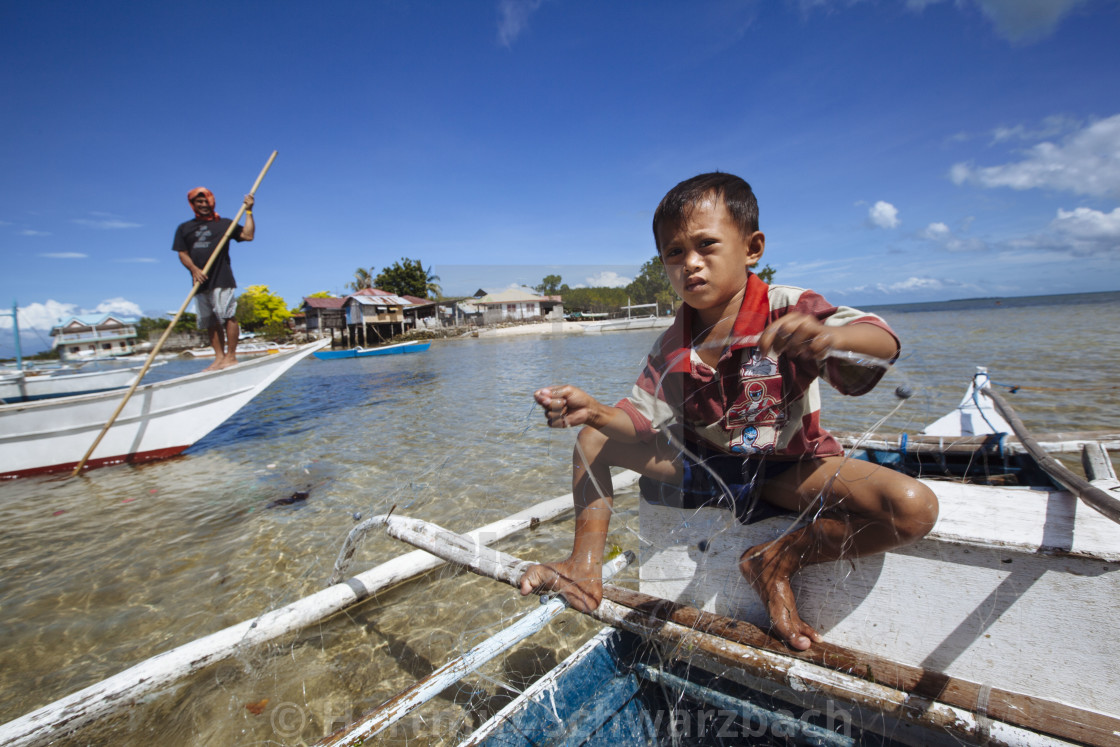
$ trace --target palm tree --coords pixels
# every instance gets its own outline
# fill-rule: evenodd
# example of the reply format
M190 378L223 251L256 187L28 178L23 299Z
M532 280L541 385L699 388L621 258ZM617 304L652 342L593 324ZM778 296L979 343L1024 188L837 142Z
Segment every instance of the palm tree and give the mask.
M357 268L354 274L355 280L348 284L349 288L355 292L373 287L373 267L368 270L361 268Z
M439 275L434 275L431 270L431 265L424 271L425 277L425 284L426 296L435 299L442 298L442 288L438 283L440 279Z

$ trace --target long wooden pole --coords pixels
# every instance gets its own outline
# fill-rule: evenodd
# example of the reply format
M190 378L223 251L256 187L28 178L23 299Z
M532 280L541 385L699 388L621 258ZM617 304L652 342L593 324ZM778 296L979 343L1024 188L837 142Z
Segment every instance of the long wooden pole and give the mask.
M82 469L107 432L111 427L139 385L165 341L197 292L202 283L196 281L179 309L149 354L139 373L118 407L72 472L71 477L76 476ZM202 270L203 275L208 273L227 243L234 229L239 223L246 209L243 202L238 212ZM277 151L273 151L248 194L254 195L277 156Z
M1120 501L1071 471L1047 453L1033 437L1017 414L1001 394L989 388L980 391L992 400L1001 416L1006 420L1025 449L1045 472L1088 505L1115 522L1120 523Z

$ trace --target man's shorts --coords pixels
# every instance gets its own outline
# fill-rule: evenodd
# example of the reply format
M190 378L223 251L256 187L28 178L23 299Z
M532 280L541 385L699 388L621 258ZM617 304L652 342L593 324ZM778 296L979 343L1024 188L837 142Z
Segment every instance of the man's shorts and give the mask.
M206 291L201 291L196 294L196 305L198 313L197 326L201 329L216 326L235 317L237 300L235 288L217 288Z
M789 511L769 503L760 497L761 489L767 480L778 476L797 464L796 460L776 460L756 457L752 458L726 454L690 443L687 453L682 455L684 475L680 486L662 482L644 476L639 479L639 489L643 498L654 504L686 509L714 506L732 510L737 520L743 524L751 524L779 515L793 515Z

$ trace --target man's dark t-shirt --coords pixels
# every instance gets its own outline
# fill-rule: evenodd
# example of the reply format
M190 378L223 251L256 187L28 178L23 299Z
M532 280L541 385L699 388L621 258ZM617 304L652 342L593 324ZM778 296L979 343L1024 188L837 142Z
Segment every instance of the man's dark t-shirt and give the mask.
M223 218L212 221L202 221L195 219L180 224L176 230L173 245L173 251L188 251L192 261L199 269L203 269L217 245L231 224L231 220ZM229 257L229 247L226 246L207 275L207 280L199 287L199 292L207 291L217 288L237 288ZM242 226L236 224L229 239L241 241Z

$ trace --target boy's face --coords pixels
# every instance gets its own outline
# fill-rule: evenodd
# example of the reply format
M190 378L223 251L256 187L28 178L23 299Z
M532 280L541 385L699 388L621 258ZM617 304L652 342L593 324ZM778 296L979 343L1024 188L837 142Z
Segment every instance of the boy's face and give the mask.
M663 226L658 236L661 254L671 285L682 300L698 312L702 321L710 325L729 315L732 319L738 312L748 275L748 268L757 264L763 254L765 239L760 230L744 237L721 199L708 197L694 206L687 218L678 225Z

